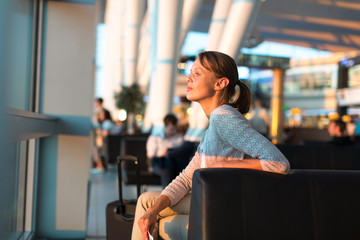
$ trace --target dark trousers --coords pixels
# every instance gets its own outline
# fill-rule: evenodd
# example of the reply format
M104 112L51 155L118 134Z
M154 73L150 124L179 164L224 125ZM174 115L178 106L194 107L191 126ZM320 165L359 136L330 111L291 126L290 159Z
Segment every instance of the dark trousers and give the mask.
M198 143L185 141L180 147L169 150L169 151L166 157L158 158L160 157L154 157L152 160L152 165L155 173L161 177L161 186L165 187L174 179L178 176L181 171L186 167L192 158L194 154L197 147Z

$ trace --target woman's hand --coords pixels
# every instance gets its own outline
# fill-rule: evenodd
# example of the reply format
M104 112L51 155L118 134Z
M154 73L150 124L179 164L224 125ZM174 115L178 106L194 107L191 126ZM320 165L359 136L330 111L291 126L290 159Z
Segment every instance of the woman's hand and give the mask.
M151 235L153 231L157 220L157 214L153 212L149 209L138 221L138 225L141 232L145 240L149 240L148 235L148 231L149 231Z
M149 240L148 234L148 230L152 236L152 232L153 233L157 219L157 215L165 208L170 206L171 202L169 198L165 195L160 195L152 207L148 209L146 213L139 219L137 224L138 224L140 231L142 234L145 240Z

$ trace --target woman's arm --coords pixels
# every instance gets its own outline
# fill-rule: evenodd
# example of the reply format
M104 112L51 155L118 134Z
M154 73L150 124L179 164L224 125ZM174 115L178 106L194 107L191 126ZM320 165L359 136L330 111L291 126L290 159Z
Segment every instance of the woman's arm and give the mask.
M239 168L250 169L263 170L259 159L242 159L244 160L225 161L216 162L215 164L210 167L219 168Z
M155 202L153 206L149 208L145 214L138 220L138 225L143 236L146 240L148 240L148 236L147 233L148 231L152 234L153 231L157 220L157 216L161 211L167 207L169 207L171 203L169 198L168 197L164 195L160 195L158 199Z
M256 159L260 162L263 171L276 172L286 174L290 169L289 163L285 156L279 151L279 149L267 139L251 127L247 120L242 115L234 114L218 114L211 117L210 122L223 143L228 144L239 150L247 155L251 156L252 159L244 159L234 165L238 167L249 164L251 165L257 163L242 161L245 160L252 161Z

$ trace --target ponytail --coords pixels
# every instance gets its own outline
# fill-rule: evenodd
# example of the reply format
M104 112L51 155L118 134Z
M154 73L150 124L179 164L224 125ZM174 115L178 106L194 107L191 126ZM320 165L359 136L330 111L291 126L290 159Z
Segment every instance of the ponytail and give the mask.
M239 79L236 83L234 88L235 88L234 94L230 101L229 100L229 105L233 107L238 110L241 114L245 114L249 111L251 103L251 94L249 89L247 85L241 81Z

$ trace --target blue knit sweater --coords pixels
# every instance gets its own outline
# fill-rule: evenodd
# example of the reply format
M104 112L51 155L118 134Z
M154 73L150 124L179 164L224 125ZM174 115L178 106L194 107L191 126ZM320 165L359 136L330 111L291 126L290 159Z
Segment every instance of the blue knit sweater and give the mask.
M228 105L223 105L213 110L210 116L209 126L204 135L193 158L185 169L160 193L167 196L171 199L171 206L174 205L184 197L188 193L192 186L192 177L195 170L202 168L211 167L215 162L222 161L226 161L241 160L245 158L254 158L259 159L263 170L266 171L286 174L289 170L290 166L288 161L285 157L269 140L252 128L250 124L246 118L234 108Z

